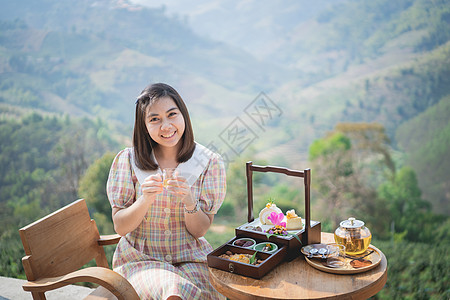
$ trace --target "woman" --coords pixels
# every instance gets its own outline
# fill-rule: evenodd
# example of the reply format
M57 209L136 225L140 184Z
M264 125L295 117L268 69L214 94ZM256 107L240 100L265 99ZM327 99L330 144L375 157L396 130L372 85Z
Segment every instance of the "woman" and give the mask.
M142 299L224 299L209 283L206 256L213 248L203 237L211 225L215 214L222 204L226 190L225 169L221 157L194 141L193 132L187 108L179 94L169 85L158 83L146 87L136 101L136 112L133 139L133 147L122 150L115 158L110 171L107 186L108 197L112 207L112 215L115 231L122 236L113 257L113 268L130 281ZM176 176L170 180L167 187L163 187L162 172L166 168L176 168Z

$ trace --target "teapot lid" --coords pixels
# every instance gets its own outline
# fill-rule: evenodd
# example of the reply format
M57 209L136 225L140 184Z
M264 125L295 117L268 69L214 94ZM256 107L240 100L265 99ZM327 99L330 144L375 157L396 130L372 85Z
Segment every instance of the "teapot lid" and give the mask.
M349 220L345 220L341 222L340 221L340 226L344 228L351 229L355 229L363 227L365 223L364 222L360 220L357 220L353 217L351 217L347 219Z

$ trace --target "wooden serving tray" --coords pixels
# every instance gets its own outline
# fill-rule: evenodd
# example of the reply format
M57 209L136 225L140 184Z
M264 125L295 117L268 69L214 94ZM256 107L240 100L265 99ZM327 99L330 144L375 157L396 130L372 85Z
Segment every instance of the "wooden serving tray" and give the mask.
M231 240L213 251L207 255L207 262L209 267L258 279L262 278L266 274L282 262L286 260L290 261L301 255L301 248L306 245L321 242L321 224L317 221L311 221L310 216L310 190L311 170L307 169L303 171L292 170L290 169L272 166L261 166L253 165L251 161L246 163L248 205L248 223L241 225L235 229L236 236ZM260 226L259 218L255 220L253 216L253 191L252 176L253 172L271 172L284 174L288 176L301 177L304 186L305 198L305 217L301 219L304 223L303 229L289 232L296 235L299 239L291 235L285 236L281 236L273 235L268 238L266 233L246 228L249 226ZM265 261L257 266L243 263L223 258L219 256L229 250L234 253L249 254L253 255L256 251L252 249L234 246L233 241L239 238L253 238L257 243L269 241L278 245L278 250L271 254L258 251L257 255Z
M267 225L261 225L259 219L256 219L251 222L246 223L236 228L235 231L237 237L247 237L264 241L269 241L278 244L287 246L288 250L286 258L289 261L297 257L301 254L301 248L309 243L305 232L306 227L304 223L303 229L299 230L288 231L288 233L297 235L302 243L300 243L293 235L282 236L272 235L268 240L267 235L264 231L268 229L273 226ZM320 222L316 221L310 221L309 236L311 242L314 243L317 241L320 243L321 237L321 226ZM263 231L259 231L247 229L249 226L254 227L260 226Z
M379 265L382 257L380 251L374 246L370 245L366 252L374 250L372 251L374 252L362 259L371 261L370 265L358 268L354 268L350 263L350 262L355 259L351 258L345 258L346 265L341 267L335 268L327 266L326 261L320 258L320 256L315 256L311 258L307 258L307 253L302 251L305 255L305 259L308 264L317 269L326 272L336 274L351 274L362 273L372 269ZM361 256L365 255L363 253Z
M246 165L248 213L248 223L245 224L235 229L236 236L249 237L266 240L288 246L288 251L286 259L289 261L297 257L301 254L301 247L309 244L320 243L321 241L321 224L317 221L311 221L310 206L311 169L306 169L302 171L273 166L258 166L249 161ZM265 232L260 232L253 230L247 230L244 228L256 222L260 224L259 219L254 220L253 211L253 172L269 172L283 174L289 176L298 177L302 178L301 182L304 187L304 191L305 207L304 206L305 215L303 219L304 225L303 229L296 232L296 234L301 241L301 245L294 236L272 236L268 240Z
M258 251L251 249L232 245L237 236L207 255L207 262L208 266L232 273L254 278L259 279L261 278L284 260L287 252L287 246L278 245L278 250L273 253L269 253ZM256 266L219 257L221 255L229 250L234 253L243 254L248 254L252 255L257 251L257 258L264 260L262 263ZM262 241L256 240L257 243Z

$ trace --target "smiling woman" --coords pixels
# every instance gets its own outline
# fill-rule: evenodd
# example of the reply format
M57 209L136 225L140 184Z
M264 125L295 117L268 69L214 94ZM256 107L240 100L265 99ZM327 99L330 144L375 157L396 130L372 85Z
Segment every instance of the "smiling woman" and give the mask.
M149 107L147 111L146 126L151 139L159 145L155 150L155 155L160 157L167 151L178 151L177 146L183 135L185 130L185 120L173 99L169 97L163 97ZM177 167L173 165L168 167ZM162 149L166 150L162 151Z
M158 142L155 138L161 132L155 132L155 130L161 131L167 136L171 129L176 129L170 127L170 121L177 120L176 124L183 127L183 132L179 134L178 145L177 143L178 150L176 158L177 162L184 162L191 158L195 148L194 136L189 114L188 110L183 100L176 90L166 84L158 83L146 87L141 93L136 102L135 125L133 137L134 151L137 166L144 170L155 170L159 167L156 161L149 155L160 146ZM179 124L182 120L183 125Z
M222 158L195 141L188 111L180 95L168 84L158 83L149 86L143 90L136 102L136 115L133 139L133 148L126 148L117 155L111 167L107 185L108 197L112 207L113 222L116 232L123 236L118 245L113 258L113 269L129 280L142 299L220 299L224 298L210 285L205 256L213 249L204 237L225 197L225 170ZM162 169L175 169L174 174L163 184Z

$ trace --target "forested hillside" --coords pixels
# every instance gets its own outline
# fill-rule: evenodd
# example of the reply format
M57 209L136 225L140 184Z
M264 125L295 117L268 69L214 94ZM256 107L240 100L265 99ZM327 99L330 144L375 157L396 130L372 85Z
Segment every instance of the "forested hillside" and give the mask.
M310 62L312 57L320 56L316 76L323 71L319 81L313 83L305 81L316 77L308 76L287 82L273 93L286 103L283 107L286 114L282 124L290 136L289 142L273 145L277 148L261 156L266 158L275 153L286 155L297 151L300 160L299 165L304 164L308 147L313 140L331 130L337 122L377 122L384 126L391 141L391 148L398 150L396 129L408 120L422 114L430 107L442 101L448 101L447 97L450 93L450 56L449 31L443 28L450 28L450 6L448 1L399 1L393 2L383 1L367 2L352 1L341 3L329 9L310 22L315 25L302 27L303 31L299 32L299 43L316 45L317 49L307 48L311 55L306 55ZM426 199L431 202L436 212L442 212L440 203L448 203L450 199L444 189L440 189L440 195L433 191L431 185L421 184ZM423 170L416 167L427 162L420 157L415 157L420 161L413 166L415 171L422 173L424 177L432 178L431 169ZM326 39L327 44L319 46L315 41L321 37L317 30L324 30L330 37ZM432 153L439 162L447 159L447 154ZM437 185L444 187L449 178L442 178ZM445 140L440 140L441 146L445 147ZM443 128L448 124L442 123ZM302 48L293 46L297 50Z
M222 230L213 227L206 237L217 247L234 234L233 228L246 220L245 161L252 160L258 164L272 164L298 169L313 168L312 217L321 221L323 230L332 232L340 219L353 215L364 220L374 233L374 241L387 254L390 265L388 284L378 297L385 299L449 299L450 260L447 249L449 242L449 164L450 134L449 127L450 81L450 0L373 0L306 1L274 0L270 5L263 1L200 0L194 5L177 5L181 9L175 12L168 6L145 4L147 0L80 0L0 1L0 275L24 278L21 260L23 253L17 229L81 196L87 199L90 211L103 233L112 233L110 209L104 190L107 174L114 154L129 143L134 119L134 100L148 83L159 81L169 83L178 90L187 103L198 142L215 147L227 160L228 188L226 200L214 221ZM294 208L302 215L302 195L295 181L274 176L255 176L255 212L262 208L270 197L284 210ZM252 134L252 142L238 151L230 146L229 128L239 120ZM433 244L433 256L442 255L441 261L422 254ZM414 272L417 285L413 286L405 274Z
M264 72L265 67L250 55L217 42L197 37L182 21L165 15L164 10L123 5L122 1L77 1L75 8L71 0L59 1L44 1L37 6L34 1L17 2L1 1L2 11L1 33L2 57L0 68L2 72L2 102L42 109L46 111L93 115L120 121L127 125L132 122L133 114L132 105L142 89L150 82L164 81L176 86L189 102L193 111L212 116L217 110L237 113L239 108L234 107L250 92L249 100L259 91L258 83L280 81L288 72L280 72L280 68L271 70L270 75ZM225 103L221 100L224 95L229 100Z
M448 198L450 191L450 185L448 179L450 167L450 160L441 158L448 157L450 146L450 96L445 96L440 102L426 110L424 113L406 122L399 127L397 131L397 139L401 149L407 153L407 164L411 165L415 170L420 170L419 181L421 189L429 195L424 194L424 198L429 199L436 199L435 206L436 210L447 215L450 215L450 208Z
M98 157L102 156L105 152L118 149L118 143L111 139L101 120L91 121L85 118L75 119L68 116L61 118L44 116L34 113L23 118L15 119L3 118L0 122L0 262L1 276L17 276L23 274L21 263L22 249L17 229L26 225L49 213L54 211L78 198L78 190L80 181L86 170Z

